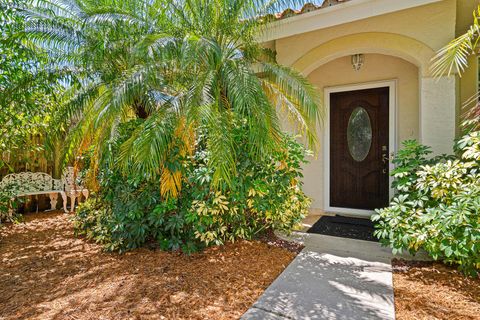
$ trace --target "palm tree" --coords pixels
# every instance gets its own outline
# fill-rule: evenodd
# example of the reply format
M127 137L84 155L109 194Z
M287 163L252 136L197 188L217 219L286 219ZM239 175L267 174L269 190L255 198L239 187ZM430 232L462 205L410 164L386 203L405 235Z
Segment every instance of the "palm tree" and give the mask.
M236 170L236 147L233 142L232 126L239 118L247 122L249 152L255 158L261 159L279 147L281 128L278 112L286 112L311 149L316 146L316 127L321 115L318 92L296 71L279 65L275 62L274 54L255 40L267 23L262 17L295 2L267 0L37 0L21 8L28 23L24 34L31 44L48 52L54 68L71 71L75 76L57 116L60 124L67 120L74 124L69 134L67 154L71 156L92 143L95 147L95 158L98 163L107 152L105 143L115 135L118 124L134 118L145 119L121 148L118 164L121 168L151 177L161 175L162 193L175 195L180 186L181 172L165 165L174 149L184 154L194 151L195 135L201 127L208 131L206 149L211 154L209 164L214 172L214 184L230 182Z

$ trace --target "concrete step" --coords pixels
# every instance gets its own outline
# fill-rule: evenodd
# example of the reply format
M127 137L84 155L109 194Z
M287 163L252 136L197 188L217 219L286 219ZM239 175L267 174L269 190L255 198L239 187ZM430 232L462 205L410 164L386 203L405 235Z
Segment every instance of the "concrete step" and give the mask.
M412 255L407 252L394 255L390 248L382 246L380 243L376 242L351 239L326 235L301 232L294 232L290 235L286 235L281 233L276 233L281 239L302 243L306 248L321 252L335 254L344 257L351 257L375 261L389 262L394 258L409 260L426 261L430 261L432 260L424 250L419 251L416 255Z

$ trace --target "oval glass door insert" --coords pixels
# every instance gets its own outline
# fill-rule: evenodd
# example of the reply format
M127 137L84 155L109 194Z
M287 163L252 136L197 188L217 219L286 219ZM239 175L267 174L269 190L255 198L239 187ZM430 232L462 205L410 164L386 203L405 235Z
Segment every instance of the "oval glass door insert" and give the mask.
M352 112L349 119L348 123L347 132L347 138L349 151L353 159L358 162L365 160L370 150L372 142L372 130L370 118L367 111L362 107L356 107Z

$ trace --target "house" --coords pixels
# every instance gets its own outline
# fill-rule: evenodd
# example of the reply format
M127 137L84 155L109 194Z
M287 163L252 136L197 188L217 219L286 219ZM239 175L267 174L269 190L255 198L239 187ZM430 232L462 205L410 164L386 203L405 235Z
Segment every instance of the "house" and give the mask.
M473 20L472 13L480 1L473 0L325 0L322 5L307 4L300 10L289 9L271 18L275 20L261 37L266 46L275 50L279 64L293 67L304 75L322 92L326 111L325 119L319 130L320 149L317 157L306 166L304 172L304 191L313 199L312 211L320 213L327 212L369 216L373 209L386 206L392 194L390 171L392 167L391 158L404 140L415 139L431 147L435 154L452 153L453 140L459 133L462 103L477 92L478 82L477 61L475 57L471 59L469 69L461 76L445 76L438 78L432 77L431 62L437 51L457 36L465 32Z

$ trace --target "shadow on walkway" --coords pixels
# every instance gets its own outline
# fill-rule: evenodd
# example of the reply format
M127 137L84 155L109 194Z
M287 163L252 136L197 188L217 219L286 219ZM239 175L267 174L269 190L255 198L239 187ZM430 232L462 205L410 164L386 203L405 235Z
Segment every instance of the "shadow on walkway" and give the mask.
M361 319L394 319L394 307L391 264L366 258L362 259L351 257L347 251L332 253L325 253L307 246L267 290L246 314L241 318L245 320L256 319L336 319L342 320ZM350 241L359 241L350 239L341 239L343 245Z

